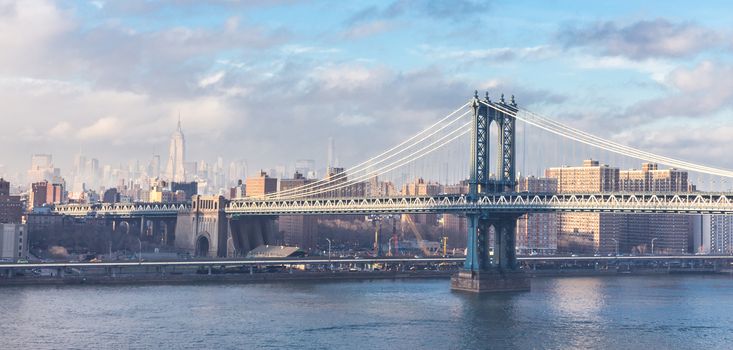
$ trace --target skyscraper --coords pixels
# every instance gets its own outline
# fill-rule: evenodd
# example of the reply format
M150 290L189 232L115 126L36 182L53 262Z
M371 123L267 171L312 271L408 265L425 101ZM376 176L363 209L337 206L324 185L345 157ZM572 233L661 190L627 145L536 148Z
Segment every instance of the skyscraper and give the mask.
M60 168L54 168L52 155L48 154L33 154L31 161L31 167L28 171L28 177L27 181L31 183L45 181L43 180L50 181L60 177Z
M169 149L169 153L165 176L166 176L169 181L174 182L184 182L186 181L184 165L185 159L185 139L182 132L180 118L179 118L177 130L172 134Z
M148 166L148 176L151 178L156 178L160 177L160 158L162 158L158 155L153 155L153 156Z
M328 173L329 172L331 168L339 166L336 163L335 146L335 142L332 136L328 138L327 157L327 167L326 172Z

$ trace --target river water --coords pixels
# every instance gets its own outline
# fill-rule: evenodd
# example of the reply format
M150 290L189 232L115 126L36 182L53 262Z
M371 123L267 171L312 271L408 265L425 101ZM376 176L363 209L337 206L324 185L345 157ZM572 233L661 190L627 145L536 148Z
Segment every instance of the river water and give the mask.
M265 348L340 349L559 349L657 349L668 348L691 349L733 349L733 278L724 276L624 276L618 277L533 278L531 292L514 294L477 296L450 292L448 280L375 281L171 286L103 286L17 287L0 288L0 346L4 349L128 349L174 349L178 348L245 349Z

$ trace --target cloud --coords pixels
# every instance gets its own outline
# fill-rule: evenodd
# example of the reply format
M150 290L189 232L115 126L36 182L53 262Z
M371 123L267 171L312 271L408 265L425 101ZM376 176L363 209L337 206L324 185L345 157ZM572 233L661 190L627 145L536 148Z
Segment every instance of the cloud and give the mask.
M99 119L90 125L82 128L77 132L77 138L84 140L89 140L107 138L116 139L115 136L119 136L120 122L116 117L104 117Z
M326 90L344 90L351 91L375 85L380 83L385 79L385 69L378 69L370 68L366 66L357 64L341 64L337 65L327 65L314 68L310 76L319 82L321 87Z
M123 1L94 1L90 3L106 15L111 17L122 16L136 16L155 15L161 12L171 11L192 12L194 13L202 8L221 8L226 10L249 9L260 7L295 4L303 1L301 0L161 0L157 1L141 0L127 0Z
M198 86L202 88L205 88L209 86L217 83L223 79L227 72L223 71L219 71L212 74L206 76L199 80Z
M349 39L358 39L367 37L375 35L386 32L392 29L395 25L395 23L384 20L376 20L372 21L363 23L357 23L348 28L342 33L342 37Z
M694 66L671 69L659 81L664 93L662 96L642 99L629 105L605 111L587 111L583 113L565 113L561 115L563 122L623 144L655 153L713 166L733 167L733 161L728 157L730 136L733 132L733 120L729 117L733 108L733 65L714 61L702 61Z
M54 126L48 130L48 134L50 137L57 138L68 137L71 131L72 131L72 127L70 123L63 121L58 123Z
M255 54L285 43L290 35L286 30L252 24L235 16L224 18L219 25L161 26L146 30L138 30L117 20L100 21L93 25L85 25L72 9L63 10L47 0L8 2L0 12L0 51L6 54L0 55L0 76L29 78L42 77L52 77L61 81L83 79L97 88L135 91L160 95L191 95L197 92L201 76L211 71L211 61L215 61L223 51L235 54ZM110 3L105 3L104 11L119 11ZM138 6L143 6L149 2L139 2Z
M333 136L340 145L339 157L345 165L357 162L370 154L397 142L429 125L467 101L475 88L490 88L493 97L498 98L501 92L517 95L518 102L526 107L535 104L554 104L565 97L546 90L525 88L504 80L475 81L451 75L437 67L422 68L406 71L397 70L385 65L356 60L340 63L323 63L294 59L285 61L265 79L252 80L253 71L228 77L217 89L235 90L246 87L251 93L222 101L234 112L230 124L215 141L211 139L207 147L217 148L220 141L222 148L238 150L246 154L250 165L255 168L301 158L323 160L326 139Z
M43 67L47 66L46 55L48 48L54 46L55 41L73 29L74 25L69 19L69 14L57 8L50 2L41 0L37 1L31 1L11 2L2 0L0 4L0 49L3 53L0 57L0 73L7 72L12 73L31 69L35 70L48 71Z
M430 0L422 1L419 0L415 1L407 1L411 7L417 4L418 10L435 19L442 19L459 20L464 19L468 16L479 16L486 13L491 10L491 1L482 0L484 1L458 0L449 1L435 0Z
M706 119L711 122L715 122L716 127L710 128L708 122L700 123L688 123L684 127L672 126L639 127L628 130L622 139L618 140L623 143L647 151L658 154L688 161L694 163L729 169L733 169L733 160L730 156L730 135L733 135L733 121L722 122ZM690 177L693 182L697 182L699 174Z
M454 0L450 1L434 0L397 0L382 8L373 5L366 7L349 18L346 22L351 24L378 19L392 19L401 16L416 15L429 17L431 19L455 21L465 19L468 17L479 16L488 12L491 8L491 1L481 0L476 1L472 0Z
M0 146L23 150L9 160L19 170L27 166L28 153L53 152L62 168L82 145L88 156L98 157L103 164L117 164L133 159L146 159L152 154L165 154L169 137L180 111L190 159L208 159L220 155L227 159L247 159L253 170L297 159L325 159L325 140L333 135L340 146L339 157L346 166L363 159L367 154L400 141L439 119L468 100L476 88L490 89L493 99L503 93L516 95L520 106L557 105L567 97L544 88L523 86L508 78L455 74L450 64L435 66L416 65L398 69L388 60L369 60L310 41L281 28L252 23L244 16L225 15L206 25L178 23L139 28L105 17L89 21L48 4L46 19L50 27L24 50L28 63L16 58L0 68L0 90L4 127L0 129ZM535 59L547 54L542 46L523 48L486 48L452 53L469 60ZM400 16L435 16L453 8L429 7L430 2L396 2L392 15L366 15L359 25L382 20L401 27ZM122 14L116 7L128 2L105 2L101 12ZM22 34L26 22L8 30ZM137 20L135 9L125 13ZM151 2L130 3L145 7Z
M597 49L604 55L617 56L624 56L636 60L651 58L672 58L693 56L720 43L720 34L693 23L674 23L664 19L654 19L635 22L625 25L620 25L612 21L598 22L588 25L574 25L563 28L556 35L557 40L566 48L581 47L589 47Z
M323 55L333 54L341 52L341 50L337 48L326 48L322 47L312 46L293 44L289 44L282 46L281 51L286 54L294 55L309 54L325 54Z
M364 8L348 18L344 21L345 27L340 36L347 39L359 39L390 31L399 26L396 21L402 17L425 17L433 21L442 21L457 22L480 16L488 12L491 8L491 1L481 0L454 0L450 1L434 0L396 0L383 7L371 5Z
M580 55L575 58L578 67L585 69L598 69L621 70L633 70L648 75L653 80L658 83L662 83L668 74L674 69L674 65L663 59L650 58L641 60L635 60L620 56L606 56Z
M691 68L679 68L674 70L667 75L664 82L672 92L667 96L641 101L630 108L628 114L635 116L668 117L674 116L697 117L718 112L725 109L733 108L733 65L710 61L704 61Z
M236 117L244 114L234 112L226 96L211 96L203 95L169 98L127 91L93 88L82 82L69 82L63 83L53 80L31 79L0 80L0 94L3 106L2 118L4 127L0 129L0 140L3 146L23 151L14 153L6 159L19 169L23 169L28 156L33 153L53 153L63 168L65 158L69 158L82 146L89 155L98 157L104 162L113 162L133 158L144 159L153 154L164 154L170 132L175 128L178 112L182 115L187 136L196 142L214 139L229 127L241 130L241 126L232 123Z
M341 113L343 114L338 115L335 119L337 123L343 126L349 126L368 125L373 123L374 119L370 117L362 115L351 115Z
M458 61L464 63L497 62L506 62L520 60L541 60L556 56L559 53L554 48L544 45L529 47L503 47L467 50L455 49L425 45L419 46L419 52L426 55L437 58Z

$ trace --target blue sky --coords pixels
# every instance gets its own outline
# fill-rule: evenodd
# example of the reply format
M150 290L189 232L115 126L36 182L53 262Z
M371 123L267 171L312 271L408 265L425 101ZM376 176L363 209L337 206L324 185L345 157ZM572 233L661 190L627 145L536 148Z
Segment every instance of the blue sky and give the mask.
M733 6L723 0L694 3L687 1L444 1L430 0L358 1L137 1L83 1L69 2L0 0L0 115L5 126L0 131L0 147L14 151L2 153L0 173L11 174L27 169L31 153L53 153L59 166L68 167L78 150L105 163L118 164L166 153L167 139L181 113L191 160L247 159L251 169L266 168L304 158L324 162L327 136L336 137L341 162L349 165L398 141L464 103L474 89L516 95L520 105L605 137L665 155L698 160L710 165L733 168L728 152L733 130Z

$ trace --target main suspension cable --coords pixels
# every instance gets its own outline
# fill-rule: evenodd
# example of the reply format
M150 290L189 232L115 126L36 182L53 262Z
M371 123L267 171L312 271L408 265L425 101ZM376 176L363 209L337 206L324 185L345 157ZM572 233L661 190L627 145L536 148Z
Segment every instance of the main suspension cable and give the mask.
M470 111L463 114L446 123L445 122L459 112L467 107L469 103L465 104L437 122L406 140L374 157L363 162L343 172L336 174L332 177L319 180L308 184L283 191L279 191L274 193L267 194L262 198L277 197L291 193L302 191L311 188L324 185L329 182L337 181L347 176L347 174L353 174L383 162L409 149L433 136L467 115ZM440 125L440 128L427 135L424 135L434 128ZM407 147L401 148L418 138L420 139ZM398 152L391 154L394 150L398 150Z

